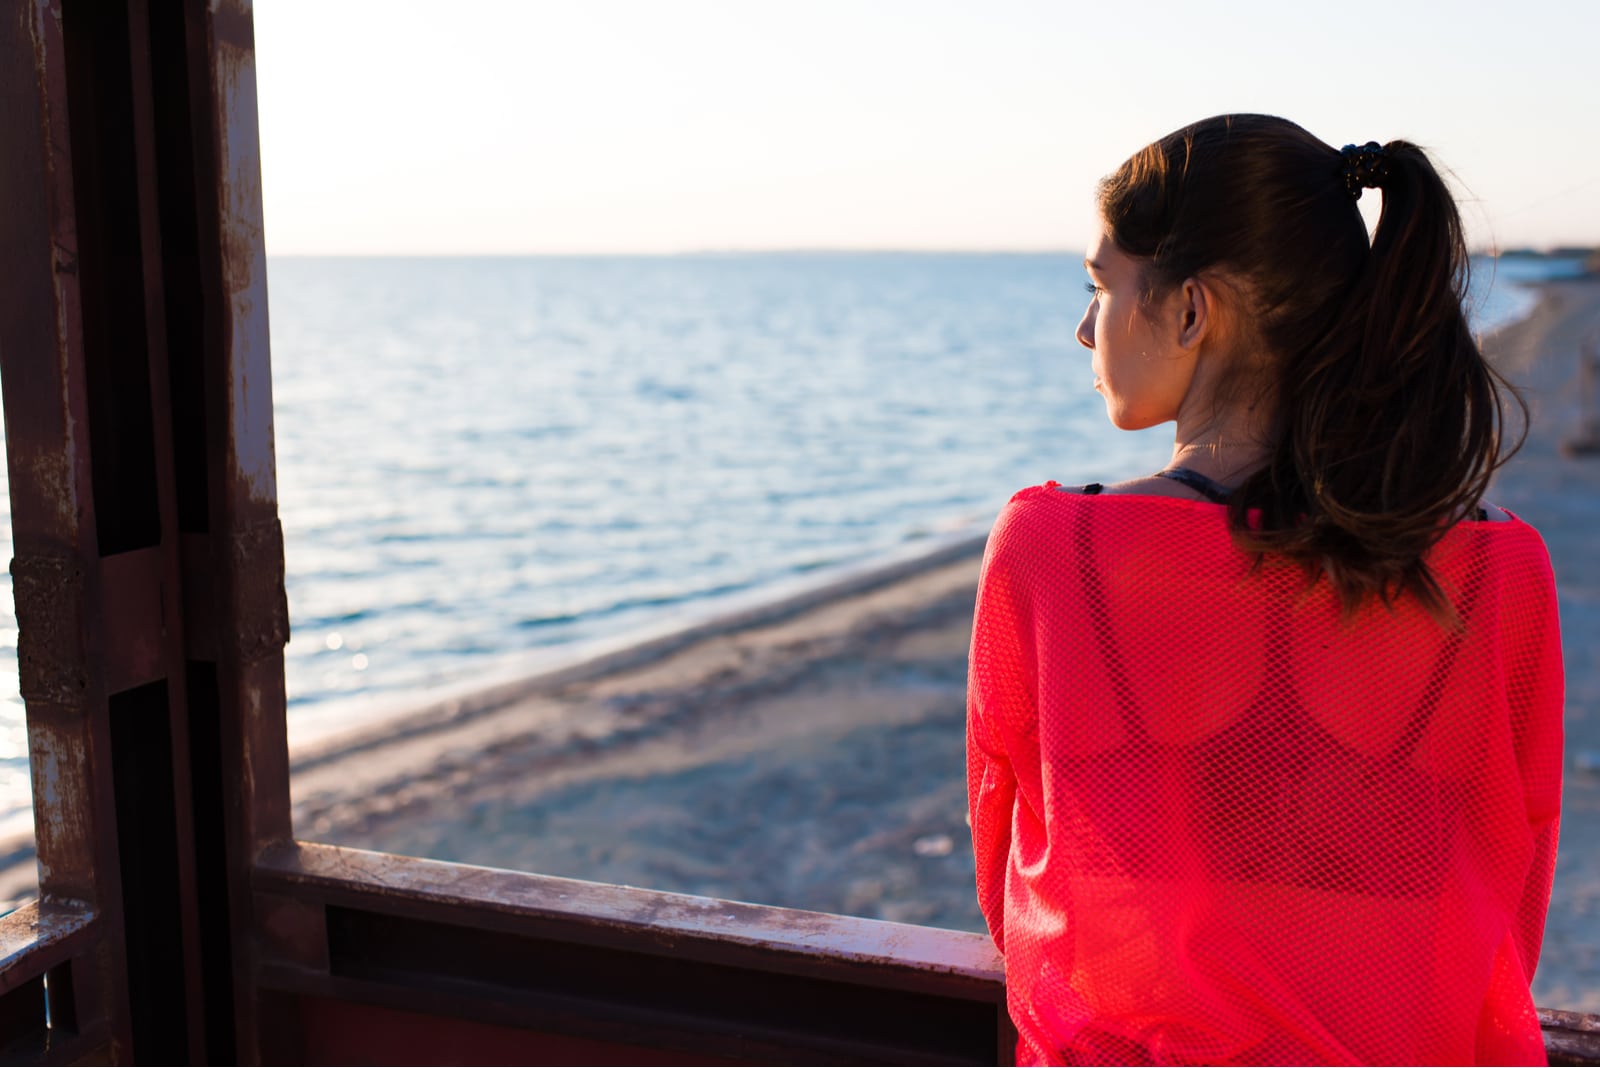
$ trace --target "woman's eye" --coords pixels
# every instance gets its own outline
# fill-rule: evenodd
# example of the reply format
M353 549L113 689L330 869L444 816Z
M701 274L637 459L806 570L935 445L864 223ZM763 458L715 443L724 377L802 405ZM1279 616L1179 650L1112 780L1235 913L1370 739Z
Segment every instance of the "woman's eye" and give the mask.
M1097 296L1103 290L1093 282L1086 282L1084 285L1085 291L1091 296Z

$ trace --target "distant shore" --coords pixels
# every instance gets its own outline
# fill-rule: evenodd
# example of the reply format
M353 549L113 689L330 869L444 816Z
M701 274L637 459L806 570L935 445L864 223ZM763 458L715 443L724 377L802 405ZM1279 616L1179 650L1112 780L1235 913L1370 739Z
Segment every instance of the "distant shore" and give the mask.
M428 857L978 931L963 782L965 664L981 542L970 539L930 555L680 633L442 705L295 754L295 832L303 838ZM1533 313L1487 340L1484 347L1527 392L1532 414L1528 443L1497 481L1493 498L1539 528L1551 550L1560 590L1567 661L1567 772L1561 857L1535 997L1542 1006L1600 1013L1600 717L1600 561L1590 547L1600 523L1600 459L1566 459L1559 446L1578 427L1577 353L1586 334L1600 325L1600 279L1545 283Z

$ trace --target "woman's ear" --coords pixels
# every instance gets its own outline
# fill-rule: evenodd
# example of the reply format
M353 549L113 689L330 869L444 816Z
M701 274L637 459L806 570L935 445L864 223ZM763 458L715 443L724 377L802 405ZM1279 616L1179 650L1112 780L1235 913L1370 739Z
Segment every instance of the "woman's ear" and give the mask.
M1185 280L1179 288L1176 312L1178 317L1178 343L1182 348L1195 349L1215 327L1214 321L1218 310L1215 301L1215 293L1210 283L1199 277L1192 277Z

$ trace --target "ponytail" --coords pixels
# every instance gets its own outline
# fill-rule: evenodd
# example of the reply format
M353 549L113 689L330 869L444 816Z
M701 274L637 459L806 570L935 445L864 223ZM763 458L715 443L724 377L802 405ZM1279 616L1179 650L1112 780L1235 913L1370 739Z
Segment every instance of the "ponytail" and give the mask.
M1375 596L1388 604L1408 593L1447 626L1458 622L1449 596L1426 565L1426 554L1457 520L1473 517L1493 474L1521 443L1505 444L1505 404L1523 402L1483 357L1470 332L1463 312L1469 269L1460 216L1446 184L1421 149L1405 140L1336 151L1291 122L1266 116L1236 115L1205 120L1150 145L1101 184L1101 212L1118 247L1149 260L1153 292L1209 268L1225 268L1247 281L1259 322L1260 343L1273 358L1260 389L1276 401L1268 461L1232 495L1229 515L1236 543L1248 550L1285 557L1330 580L1347 612ZM1384 206L1371 245L1355 202L1363 185L1381 189Z

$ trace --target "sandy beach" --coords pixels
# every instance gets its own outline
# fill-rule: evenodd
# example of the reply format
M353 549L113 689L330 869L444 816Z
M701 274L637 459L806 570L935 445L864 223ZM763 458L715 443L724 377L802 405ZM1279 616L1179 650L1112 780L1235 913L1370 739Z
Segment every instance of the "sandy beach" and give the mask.
M374 738L295 772L296 832L305 838L402 853L764 903L968 929L982 927L973 896L962 778L965 664L981 540L949 548L936 561L854 579L795 604L776 604L640 664L578 666L483 710L437 709L423 717L455 716L455 725L391 743Z
M981 931L973 890L963 779L965 662L981 543L973 540L919 565L902 565L653 645L435 706L295 756L295 829L301 838L413 855L764 903ZM1528 444L1500 477L1494 499L1536 525L1549 543L1560 588L1567 667L1567 773L1561 858L1535 994L1540 1006L1600 1012L1600 575L1589 534L1600 520L1600 458L1567 459L1559 444L1578 430L1578 350L1585 333L1600 326L1600 280L1546 284L1538 310L1485 345L1527 394L1533 413ZM1094 473L1063 471L1063 481Z

